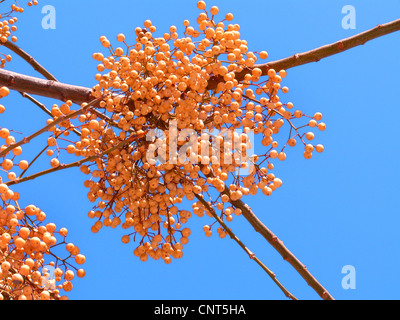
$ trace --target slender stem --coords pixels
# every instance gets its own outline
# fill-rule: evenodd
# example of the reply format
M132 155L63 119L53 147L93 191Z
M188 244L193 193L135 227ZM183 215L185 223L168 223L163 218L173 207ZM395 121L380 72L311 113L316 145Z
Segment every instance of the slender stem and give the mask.
M50 110L43 104L41 103L30 95L24 92L19 92L22 96L22 97L26 98L32 102L39 107L39 108L50 116L53 117Z
M46 145L32 161L30 162L29 163L28 167L20 174L18 178L22 178L23 176L35 162L48 148L50 146Z
M229 235L232 239L236 241L239 245L249 256L253 260L265 271L278 286L282 291L285 295L287 297L293 300L299 300L295 296L288 291L277 279L275 274L269 269L256 257L254 253L249 250L237 236L233 233L231 229L226 226L226 225L215 212L215 210L206 202L202 196L195 194L196 197L203 205L212 215L224 229Z
M36 105L42 110L50 116L54 118L54 117L51 112L45 105L41 103L36 99L34 98L30 95L24 92L18 92L25 98L26 98L32 102ZM76 134L76 135L81 136L81 134L78 130L74 128L72 131Z

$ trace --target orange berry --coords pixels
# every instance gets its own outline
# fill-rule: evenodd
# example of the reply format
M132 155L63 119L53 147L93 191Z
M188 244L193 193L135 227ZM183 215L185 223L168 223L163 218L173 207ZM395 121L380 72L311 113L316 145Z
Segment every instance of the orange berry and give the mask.
M206 3L203 1L198 1L197 5L198 9L203 10L206 8Z
M3 86L4 87L0 87L0 97L4 97L8 96L10 92L8 88Z
M323 116L322 117L322 113L318 112L316 114L315 112L314 118L315 120L320 121L321 120Z
M268 53L265 51L261 51L259 54L260 58L263 59L267 59L268 57Z
M78 269L77 272L77 276L80 278L86 277L85 276L86 273L84 269Z
M322 122L318 124L318 128L320 131L324 131L326 128L326 124Z
M7 171L11 170L13 166L13 162L9 159L5 159L2 163L2 168Z
M144 22L144 26L147 28L151 27L152 25L152 24L151 20L147 20Z
M297 143L297 141L293 138L289 139L288 142L289 146L294 147Z
M315 136L314 137L314 133L310 132L309 131L306 135L306 139L311 141L312 140L313 140Z
M310 153L304 152L304 157L307 159L311 159L312 157L312 153Z
M317 121L312 119L312 120L309 121L309 126L312 127L312 128L317 126Z
M64 275L64 279L68 281L71 281L74 277L74 272L71 270L67 270Z
M233 20L234 17L232 13L227 13L225 17L226 20L229 21Z
M284 161L286 158L286 154L284 152L280 152L278 155L278 159L282 161Z
M0 131L0 138L6 139L9 135L10 133L8 129L6 128L2 128Z
M310 153L314 150L314 148L311 144L307 144L305 147L305 152Z
M217 15L219 11L219 8L217 6L213 6L210 10L210 13L213 15Z
M76 263L80 265L85 263L86 259L86 257L84 255L80 254L78 254L75 258Z
M49 300L50 298L50 293L46 290L45 290L41 292L40 295L40 300Z
M17 273L16 273L12 275L12 282L16 285L21 285L24 281L24 280L21 274Z
M59 166L59 160L57 158L53 158L50 162L51 167L55 168Z
M273 159L277 157L278 157L278 152L275 150L271 150L270 154L269 154L272 159L273 157Z
M318 153L320 153L324 151L324 146L320 144L315 147L317 148L315 148Z

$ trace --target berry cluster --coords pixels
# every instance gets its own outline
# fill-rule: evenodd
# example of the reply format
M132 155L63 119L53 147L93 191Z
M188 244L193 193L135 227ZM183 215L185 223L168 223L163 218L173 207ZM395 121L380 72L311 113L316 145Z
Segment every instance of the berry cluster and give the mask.
M4 144L0 143L1 166L0 187L0 300L33 300L66 299L65 295L61 296L61 290L69 292L73 286L71 281L75 276L84 277L86 272L82 269L78 269L75 265L82 265L86 259L80 252L79 247L66 241L68 230L64 228L57 229L55 223L45 223L46 215L40 208L31 204L24 207L20 205L20 194L9 188L8 184L21 177L30 165L26 160L16 160L22 153L22 147L15 144L16 140L8 128L2 127L0 131L0 139L4 140ZM0 87L0 98L6 97L9 93L8 88ZM0 113L5 112L5 107L0 104ZM65 258L60 258L61 254L65 254ZM17 171L21 172L17 178Z
M11 17L13 13L20 13L24 12L24 8L16 4L11 4L10 10L8 12L0 14L0 45L5 43L11 38L12 43L17 41L17 37L11 33L17 31L17 26L14 24L19 20L15 17ZM4 68L6 63L12 61L12 56L10 55L0 54L4 57L0 59L0 68ZM28 6L38 5L38 0L28 1Z
M116 48L104 35L100 39L102 45L110 54L94 53L93 57L98 63L92 94L97 104L84 103L79 110L72 110L72 101L67 101L60 106L53 105L48 125L54 124L49 130L51 134L47 141L47 155L51 156L50 166L55 169L61 166L59 158L62 151L85 159L76 163L88 178L84 183L88 190L87 199L95 204L88 216L95 220L91 230L97 234L103 227L120 228L127 231L122 238L123 243L137 242L133 253L143 261L151 258L169 263L175 258L181 258L183 246L189 242L191 229L185 226L192 215L212 217L209 207L220 211L221 218L229 222L243 213L232 202L261 193L268 196L282 186L282 182L273 172L275 162L287 159L286 148L295 146L300 142L304 147L304 157L310 160L315 150L318 154L325 149L322 145L313 143L315 136L311 129L325 130L321 112L310 117L294 107L293 103L282 101L281 96L290 90L281 83L287 75L285 70L268 69L256 62L269 58L267 51L255 52L250 51L246 40L241 39L240 26L232 23L233 15L229 12L221 21L216 20L220 10L214 6L207 12L205 1L200 1L196 4L201 11L193 25L186 19L183 23L183 36L179 36L177 27L173 26L161 36L156 36L156 27L147 19L143 26L135 28L134 41L130 46L124 34L118 34ZM13 153L13 157L4 157L2 165L10 181L16 179L14 158L23 151L15 146L7 154ZM0 148L0 157L15 141L6 128L1 128L0 135L7 143ZM202 228L207 236L212 236L213 223ZM30 167L24 159L17 164L22 171ZM226 231L221 227L216 230L221 238L226 237ZM184 206L184 198L192 202L191 211ZM71 131L79 135L78 141L69 138ZM0 88L0 95L6 95L8 88ZM204 205L198 198L205 199L210 207Z
M91 177L84 184L89 188L88 199L96 204L88 216L96 220L91 230L96 233L103 227L115 228L119 225L128 232L122 239L125 244L135 239L140 243L133 253L144 261L149 257L170 263L172 258L181 258L182 246L187 243L190 229L183 227L194 212L197 216L211 215L199 200L193 203L191 212L179 207L184 198L191 201L199 196L210 198L209 204L221 211L221 216L231 222L233 215L241 215L240 209L225 205L231 201L261 192L269 197L283 182L272 173L275 157L283 162L286 158L285 147L295 146L299 140L304 146L304 157L310 159L313 151L323 152L323 145L313 145L314 132L303 132L305 128L325 129L325 124L320 122L322 115L318 113L311 117L298 110L294 110L291 102L284 103L278 94L286 94L289 89L281 84L287 71L270 69L266 74L255 64L260 59L266 59L269 55L264 51L258 53L249 51L247 41L240 38L240 25L231 23L233 15L228 13L222 21L215 21L220 9L214 6L208 12L202 0L197 5L201 11L194 26L186 19L182 38L178 35L176 26L171 26L169 32L157 37L156 27L147 19L142 27L135 28L135 43L129 46L123 33L116 36L120 46L114 47L104 35L99 39L110 54L94 53L93 58L98 61L96 79L98 83L93 88L93 96L102 99L97 110L90 109L79 117L82 135L79 141L69 148L79 155L88 156L100 155L93 164L81 166L81 171ZM289 127L289 139L280 147L275 137L285 126ZM263 153L250 154L254 147L251 135L262 142ZM211 226L205 226L206 235L211 235ZM294 124L302 119L307 119L300 127ZM246 72L244 78L237 78L237 74ZM220 227L219 235L224 238L225 232ZM215 190L217 195L215 200L210 200Z

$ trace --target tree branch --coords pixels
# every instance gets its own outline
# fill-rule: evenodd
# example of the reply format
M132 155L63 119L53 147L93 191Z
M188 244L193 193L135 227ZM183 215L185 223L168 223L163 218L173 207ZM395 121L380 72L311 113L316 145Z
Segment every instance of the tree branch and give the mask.
M312 62L316 62L327 57L343 52L357 46L362 45L371 40L400 30L400 19L388 23L380 25L374 28L345 39L302 53L293 55L293 56L263 64L256 65L252 68L261 68L263 75L266 75L269 69L281 70L285 70ZM0 69L0 86L6 86L10 89L24 92L31 94L38 95L63 101L70 100L77 104L86 102L92 99L90 88L66 84L58 82L41 79L24 75L10 71ZM208 85L208 89L215 89L218 83L218 79L210 79ZM252 69L247 69L237 74L236 79L241 80Z
M317 62L328 57L345 51L360 45L363 45L369 41L377 38L400 30L400 18L391 22L377 25L376 27L348 38L343 39L331 44L325 45L315 49L306 52L294 54L294 55L286 58L262 64L254 65L252 68L246 69L236 75L238 81L243 80L246 74L251 73L251 69L256 68L261 68L263 76L267 75L268 69L274 69L275 71L286 70L295 67L313 62ZM213 89L217 87L218 79L209 79L208 89Z
M9 89L30 94L56 99L65 102L70 99L74 103L79 105L85 102L92 100L91 89L89 88L61 83L51 80L47 80L25 75L18 73L2 69L0 69L0 86L7 86Z
M223 193L229 196L229 201L233 206L242 210L242 215L246 218L256 231L262 235L280 254L283 258L285 260L291 264L296 270L306 281L319 295L319 296L325 300L335 300L329 293L316 279L308 270L305 265L300 262L296 257L284 244L278 237L263 224L253 212L251 208L241 200L231 200L229 188L225 186L225 190Z

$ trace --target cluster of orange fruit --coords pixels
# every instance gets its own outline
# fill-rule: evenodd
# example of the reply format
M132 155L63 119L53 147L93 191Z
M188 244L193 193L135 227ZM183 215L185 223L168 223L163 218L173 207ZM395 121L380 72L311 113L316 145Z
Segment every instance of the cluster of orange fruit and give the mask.
M68 292L72 290L73 286L71 281L75 276L84 277L85 273L84 269L78 269L71 264L71 259L81 266L86 260L85 256L79 253L79 248L71 243L65 243L68 232L66 228L57 229L54 223L44 223L46 215L41 209L33 205L29 205L24 208L18 207L19 194L8 188L6 184L0 184L0 190L2 201L0 212L0 300L59 300L67 299L66 295L61 295L61 290ZM64 244L68 256L62 259L56 255L53 248ZM51 261L45 256L50 256Z
M84 184L89 190L87 196L95 205L88 215L95 220L91 230L96 234L104 227L121 228L127 231L122 243L137 242L134 254L144 261L151 258L169 263L175 258L181 258L183 246L189 242L190 228L184 226L193 215L213 217L208 209L199 201L199 197L207 198L209 205L221 211L221 217L229 222L242 211L230 203L260 192L269 197L283 182L272 173L275 159L282 161L286 159L285 147L293 147L300 141L304 146L304 158L310 159L314 151L322 152L325 147L313 143L315 137L310 128L325 130L321 112L309 117L300 110L293 110L293 103L281 101L280 95L290 90L281 84L287 74L285 70L265 70L255 62L268 58L268 52L250 52L246 40L241 39L240 26L232 23L233 15L228 12L220 22L216 20L220 10L214 6L207 12L205 1L200 1L196 4L201 11L194 26L187 20L183 21L184 35L179 37L176 26L171 26L168 32L157 38L156 27L147 19L142 27L135 28L135 44L129 45L124 34L117 35L119 46L114 47L104 35L100 40L110 54L94 53L93 57L98 63L95 78L97 82L92 91L93 97L100 100L96 106L88 108L88 104L82 104L80 115L68 119L51 128L52 135L47 140L48 146L57 150L56 158L52 149L47 150L52 168L60 166L58 156L61 150L92 160L81 163L80 170L89 177ZM55 104L51 111L53 117L48 123L74 113L71 100L59 106ZM15 166L14 158L4 159L2 165L11 181L17 176L9 171ZM285 128L290 130L289 137L284 144L278 143L276 136ZM0 152L16 141L6 132L0 131L0 136L7 140ZM73 141L65 138L73 130L79 130L79 141ZM193 202L192 210L186 210L182 205L185 198ZM17 164L22 171L28 168L29 164L24 160ZM212 234L212 225L203 228L208 237ZM263 152L254 152L257 140L262 147ZM222 228L218 228L218 234L222 239L226 234ZM22 152L18 147L11 150L14 154Z
M12 42L17 42L17 37L11 33L17 31L17 26L14 24L19 20L15 17L11 17L11 13L22 13L25 9L17 4L11 4L11 10L6 13L0 14L0 45L7 42L10 37ZM12 55L4 55L4 58L0 58L0 68L4 68L6 63L12 60ZM28 6L38 5L38 0L28 1Z
M214 6L207 12L204 0L196 4L201 11L194 26L188 20L184 20L184 36L179 37L176 25L159 37L155 36L156 27L147 19L142 27L135 28L135 44L129 45L124 34L117 35L119 46L115 47L104 35L100 39L103 47L108 49L110 54L94 53L93 58L98 61L96 78L98 82L93 88L93 97L102 99L96 110L90 109L79 117L81 133L80 141L69 147L71 152L85 156L102 155L90 164L81 165L81 171L91 177L84 184L89 189L88 199L96 204L88 216L96 220L91 230L96 233L104 227L121 227L128 232L121 240L125 243L135 240L139 243L133 253L145 262L149 257L170 263L172 258L182 258L182 248L188 241L191 229L183 227L193 213L200 216L212 214L198 201L193 203L192 212L179 206L185 198L190 201L217 192L216 200L209 199L209 204L221 211L223 217L231 221L234 214L241 215L240 209L225 204L248 195L256 195L259 191L268 196L283 184L271 171L274 167L272 161L276 158L282 161L286 159L285 146L295 146L298 140L304 144L305 158L310 159L313 151L323 152L323 145L313 145L314 133L301 131L308 127L325 130L325 124L320 122L322 115L318 113L311 117L298 110L292 111L293 103L283 103L278 94L287 93L289 89L281 84L286 75L286 70L267 70L267 80L262 80L263 70L256 65L258 59L266 59L269 55L264 51L257 53L249 51L247 41L241 39L240 25L231 23L234 15L227 13L222 21L215 21L220 9ZM290 127L290 138L280 149L274 137L281 131L285 124ZM250 139L252 134L260 139L265 151L259 154L250 154L255 142ZM306 123L296 127L294 122L306 118ZM204 227L206 235L211 235L211 227ZM237 74L248 71L243 78L237 78ZM230 192L218 197L226 188ZM219 236L224 237L225 233L219 229ZM247 175L243 176L240 171L246 170Z
M71 281L75 276L84 277L85 273L84 269L79 269L74 265L82 265L86 259L80 252L79 248L72 243L66 243L68 231L65 227L57 230L55 223L45 223L46 215L40 208L31 204L24 207L20 206L20 194L8 187L8 183L17 180L17 171L23 171L29 168L29 162L25 160L16 161L23 151L21 146L15 146L16 139L7 128L3 127L0 130L0 139L4 139L4 144L0 143L1 165L0 188L0 300L58 300L67 298L61 291L69 292L73 286ZM5 87L0 87L0 98L6 97L9 93L9 89ZM65 258L59 258L61 245L65 245ZM0 113L5 112L5 107L0 104Z

